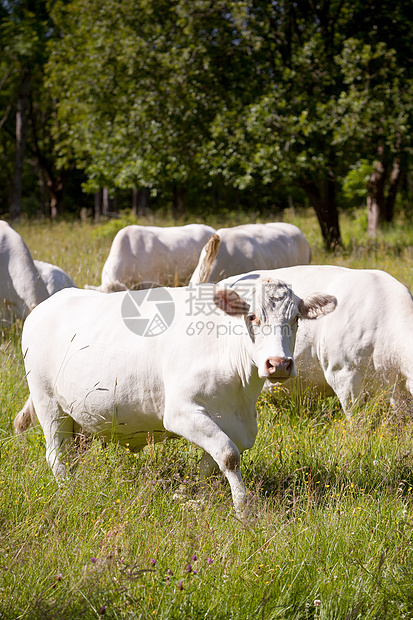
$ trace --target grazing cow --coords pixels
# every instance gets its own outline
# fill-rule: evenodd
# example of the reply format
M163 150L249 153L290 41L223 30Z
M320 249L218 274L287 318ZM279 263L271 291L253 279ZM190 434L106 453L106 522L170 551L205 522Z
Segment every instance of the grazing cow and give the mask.
M202 248L210 237L215 231L212 227L201 224L190 224L185 226L165 227L130 225L120 230L114 238L109 254L102 271L102 282L100 287L91 287L106 293L117 291L147 287L152 283L175 286L187 282L197 262Z
M218 465L230 484L236 511L241 514L246 493L240 470L240 453L253 445L257 431L255 403L265 380L276 381L285 380L295 374L293 355L297 318L314 318L335 308L335 298L316 293L300 300L283 282L263 278L256 283L247 302L234 291L209 285L168 289L160 288L106 295L93 291L66 289L54 295L31 313L23 327L22 344L30 396L21 412L16 416L15 427L18 433L27 428L36 413L45 434L47 460L58 480L66 475L64 451L73 437L75 424L89 432L137 450L146 446L149 432L157 442L166 437L183 436L205 451L201 464L201 474L205 475Z
M73 281L68 274L59 267L52 264L37 260L34 260L35 266L48 291L49 295L51 295L65 288L76 287Z
M231 228L221 228L216 233L220 239L220 244L215 246L217 251L211 252L210 246L205 246L202 251L196 268L191 277L191 283L196 284L204 282L217 282L232 275L260 269L271 269L309 263L311 259L311 250L307 240L299 228L291 224L279 222L275 223L242 225Z
M295 358L301 382L323 393L337 395L346 414L350 416L354 405L363 402L364 398L384 389L393 403L413 395L413 331L411 340L410 331L413 327L413 301L409 290L392 276L380 270L349 269L337 266L320 266L312 265L258 272L261 277L276 277L286 281L300 297L313 290L321 290L336 297L338 304L334 313L316 322L303 322L299 329L295 349ZM244 282L240 279L234 290ZM227 283L233 282L238 278L231 278Z
M49 296L45 285L39 275L27 246L20 235L5 221L0 220L0 315L2 322L9 322L16 318L25 318L34 307Z

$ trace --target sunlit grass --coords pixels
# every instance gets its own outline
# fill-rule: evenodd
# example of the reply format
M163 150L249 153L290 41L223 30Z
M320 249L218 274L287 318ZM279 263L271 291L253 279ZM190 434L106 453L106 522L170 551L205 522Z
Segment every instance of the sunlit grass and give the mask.
M370 424L349 427L338 411L335 399L329 399L329 407L308 398L296 403L291 414L288 395L282 392L275 397L265 396L259 402L260 430L255 447L243 457L243 474L250 492L251 519L241 524L232 513L229 489L221 477L204 484L197 475L198 450L181 440L149 447L136 456L114 445L106 448L94 440L86 453L80 453L77 466L68 485L58 489L44 461L44 445L39 429L31 429L24 438L11 438L4 447L8 466L3 471L10 499L1 506L4 534L2 557L10 563L2 578L3 593L15 602L16 615L26 608L30 617L49 617L54 606L65 617L76 617L81 608L88 618L104 607L107 617L182 617L249 618L258 607L266 609L266 618L345 617L357 608L363 618L381 618L391 592L391 618L402 618L408 608L412 577L412 423L398 428L388 422L386 410L375 412Z
M396 219L395 223L384 228L375 240L366 237L366 216L364 210L343 214L340 220L344 249L332 254L325 251L316 217L311 210L299 211L290 211L286 210L281 218L262 217L252 220L262 222L282 219L300 227L308 239L312 249L312 264L334 264L356 268L369 268L384 269L408 286L413 286L413 226L401 215ZM121 228L132 223L161 226L182 225L195 220L187 217L167 218L155 214L136 220L127 212L119 218L98 224L75 222L23 222L16 227L28 246L34 258L58 265L68 273L78 286L82 287L86 284L99 284L103 265L107 257L113 238ZM229 212L210 217L206 223L216 228L251 222L251 215L243 212Z

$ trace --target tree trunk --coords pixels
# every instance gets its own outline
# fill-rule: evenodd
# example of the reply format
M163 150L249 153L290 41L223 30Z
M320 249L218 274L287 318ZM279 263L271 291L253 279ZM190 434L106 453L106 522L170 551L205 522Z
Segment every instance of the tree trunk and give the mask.
M13 220L19 218L21 214L21 206L23 179L23 170L27 133L27 112L28 102L31 84L31 78L29 70L25 68L22 78L19 90L16 114L16 147L13 178L10 201L10 216Z
M220 191L219 186L215 185L214 186L212 192L212 199L213 209L215 213L219 213L219 209Z
M393 161L392 169L390 174L389 183L386 200L385 202L384 219L385 222L392 222L394 215L394 210L397 194L400 186L402 174L402 170L400 165L400 161L399 157L395 157Z
M48 188L50 195L50 219L56 219L59 214L62 201L63 197L63 187L64 183L62 178L58 177L57 179L49 179L47 183Z
M368 216L367 235L373 238L377 236L377 231L380 225L384 221L385 207L385 200L384 196L385 184L387 176L387 169L381 160L379 160L374 171L371 175L368 182L367 208L368 212Z
M32 134L32 139L29 145L30 150L33 152L37 160L37 164L41 172L42 186L42 194L46 185L49 195L49 201L44 200L45 208L45 214L51 219L56 219L60 212L63 199L63 191L64 185L67 175L67 171L63 170L58 171L54 166L54 159L52 155L48 157L47 152L40 147L38 137L44 127L39 128L39 122L33 104L31 97L29 97L30 107L30 115Z
M139 216L138 215L138 192L139 190L135 187L133 187L132 190L132 215L135 217Z
M115 194L112 201L112 215L114 216L118 215L118 200L116 194Z
M132 193L132 214L136 217L141 217L145 215L149 211L150 191L151 190L147 187L143 188L133 188Z
M46 176L42 168L39 165L39 181L40 191L42 210L42 214L46 217L48 217L50 212L50 205L49 196L46 187L47 185Z
M107 216L109 212L109 193L108 188L104 187L102 191L102 215Z
M95 222L99 222L102 212L102 194L101 190L100 190L95 193L94 198L94 216Z
M318 181L302 181L300 183L316 213L320 227L325 247L327 251L332 251L338 246L342 245L339 223L336 195L336 184L334 178L329 178Z
M173 206L174 214L179 216L183 214L185 210L185 206L184 199L186 192L187 191L185 187L174 185L173 190Z

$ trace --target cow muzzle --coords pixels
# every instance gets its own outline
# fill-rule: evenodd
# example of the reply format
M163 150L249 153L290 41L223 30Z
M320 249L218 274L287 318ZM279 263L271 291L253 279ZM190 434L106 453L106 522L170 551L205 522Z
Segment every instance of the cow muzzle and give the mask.
M268 358L265 363L265 368L266 378L272 381L286 380L292 377L296 376L295 366L293 358L289 357L276 357L272 358Z

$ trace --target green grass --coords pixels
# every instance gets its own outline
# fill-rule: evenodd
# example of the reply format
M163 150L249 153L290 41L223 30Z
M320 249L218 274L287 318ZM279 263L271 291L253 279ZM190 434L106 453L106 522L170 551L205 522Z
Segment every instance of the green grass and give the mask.
M45 461L43 434L38 426L19 437L12 434L12 421L28 395L19 343L21 330L19 323L0 337L0 619L35 619L146 618L198 620L246 619L410 619L413 615L413 423L410 410L395 413L380 394L347 423L336 398L322 398L309 392L288 394L283 388L262 396L258 404L260 430L254 447L243 456L243 475L249 491L251 518L244 524L234 516L228 484L221 476L202 483L198 477L199 450L182 439L154 445L150 444L137 456L115 445L104 447L98 440L86 440L77 448L75 469L66 485L58 488ZM99 227L85 224L22 224L18 229L35 257L61 265L79 285L96 284L116 228L112 222ZM403 221L383 233L375 242L364 239L362 214L343 219L344 251L333 256L325 255L314 217L291 213L289 219L301 226L313 245L313 262L383 268L411 286L413 235ZM233 222L224 220L213 225L227 225Z

